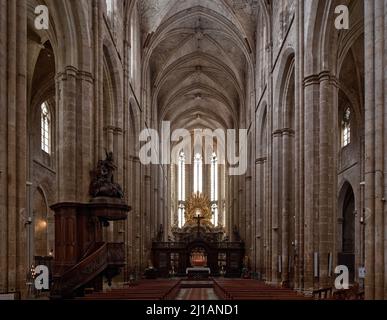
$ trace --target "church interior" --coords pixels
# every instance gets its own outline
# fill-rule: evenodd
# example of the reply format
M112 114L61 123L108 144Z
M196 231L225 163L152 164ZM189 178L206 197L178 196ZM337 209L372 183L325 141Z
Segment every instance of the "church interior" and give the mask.
M0 299L155 300L387 300L387 151L383 148L387 140L387 102L385 93L387 77L387 4L384 0L17 0L0 0ZM345 23L345 8L349 19L347 27L336 23L341 13Z

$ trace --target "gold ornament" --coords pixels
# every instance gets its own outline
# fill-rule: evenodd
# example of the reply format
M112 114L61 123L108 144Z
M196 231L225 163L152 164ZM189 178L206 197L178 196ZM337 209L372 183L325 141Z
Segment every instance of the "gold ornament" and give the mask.
M202 218L200 222L203 225L208 225L212 226L212 222L211 203L207 196L197 193L191 196L186 203L186 207L185 214L186 225L197 225L197 217L199 216Z

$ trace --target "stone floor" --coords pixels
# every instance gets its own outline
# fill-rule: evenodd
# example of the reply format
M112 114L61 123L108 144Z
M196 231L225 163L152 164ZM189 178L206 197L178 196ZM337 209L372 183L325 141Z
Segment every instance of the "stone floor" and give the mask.
M176 299L177 300L219 300L219 298L216 294L213 288L185 288L181 289Z
M213 281L205 280L201 281L195 280L197 281L183 280L180 284L181 288L213 288L214 284Z

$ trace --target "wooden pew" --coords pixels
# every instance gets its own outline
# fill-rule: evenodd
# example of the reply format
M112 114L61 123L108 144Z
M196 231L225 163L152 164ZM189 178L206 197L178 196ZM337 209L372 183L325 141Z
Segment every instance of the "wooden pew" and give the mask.
M143 281L138 284L139 285L127 287L109 290L104 292L96 292L88 294L84 297L78 298L78 300L171 300L176 297L180 287L180 281L171 281L165 280L163 281Z
M214 279L214 289L216 293L221 299L230 300L308 300L313 299L310 297L305 297L290 289L279 287L273 287L257 281L253 280L234 280Z

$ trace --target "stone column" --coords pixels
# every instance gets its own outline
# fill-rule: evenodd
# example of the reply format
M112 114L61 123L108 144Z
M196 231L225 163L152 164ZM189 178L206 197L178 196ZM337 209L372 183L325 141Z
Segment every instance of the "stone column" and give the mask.
M24 296L26 292L26 276L28 268L27 264L26 237L26 219L28 212L26 206L27 200L26 196L27 164L26 146L27 140L27 104L26 100L27 84L27 9L25 0L16 1L0 1L0 24L1 28L0 39L0 107L0 184L1 190L0 201L0 267L2 271L0 275L0 291L9 292L21 291Z
M153 228L151 236L152 238L156 236L159 231L160 223L161 225L161 212L158 204L159 194L159 190L158 185L159 181L158 177L159 171L159 166L153 166L152 169L152 195L151 206L152 222Z
M164 170L165 168L164 175L164 182L165 186L164 197L164 208L166 216L166 220L168 229L168 233L166 234L170 235L171 233L171 228L174 222L173 219L171 211L172 204L171 201L171 178L170 180L172 168L170 165L164 165ZM186 191L186 196L188 196L187 192L187 188Z
M264 271L264 232L263 227L264 227L265 203L265 194L264 189L266 184L265 181L265 172L264 168L265 164L265 158L260 158L256 160L256 197L256 210L255 229L256 255L256 271L262 275Z
M246 219L245 221L246 215L246 202L245 195L246 189L245 191L246 185L245 176L238 176L236 180L238 180L238 209L239 219L238 223L240 235L245 242L246 240Z
M273 138L272 143L273 147L272 152L272 163L273 167L272 176L272 184L271 188L272 192L272 200L271 223L270 233L271 237L271 278L271 282L275 284L279 281L278 277L279 273L279 257L281 254L280 247L281 249L281 224L280 220L281 200L280 194L281 190L281 151L282 147L281 142L281 137L282 133L281 130L277 130L272 134Z
M275 212L273 205L273 202L276 196L274 186L275 159L273 131L275 117L279 114L275 112L273 100L274 99L273 88L273 78L272 67L274 66L273 55L273 42L268 42L266 49L266 56L268 57L267 66L268 73L267 90L266 122L267 126L266 132L267 136L267 155L265 179L265 204L264 221L265 219L264 228L264 245L265 267L265 279L268 283L273 281L276 279L272 279L272 270L276 269L277 259L273 262L272 256L278 254L278 241L276 242L277 250L274 249L273 232L273 226L272 216ZM273 254L273 249L277 252Z
M245 203L246 201L245 210L245 218L246 232L245 236L246 248L246 255L250 257L251 257L252 238L251 235L252 226L251 225L253 221L252 220L252 214L251 205L252 199L251 195L252 191L252 181L251 172L249 172L247 176L245 178Z
M319 206L318 210L319 246L319 259L320 281L320 286L327 287L330 283L328 272L328 254L333 252L333 241L332 228L334 212L334 200L336 193L336 180L335 176L336 170L336 166L334 161L337 141L336 137L337 117L334 115L338 113L333 103L334 90L331 81L333 80L328 72L323 72L320 76L320 104L319 117L320 121L319 128L319 195L318 202Z
M230 213L227 209L224 204L226 200L229 196L230 195L226 194L226 189L227 181L225 177L225 166L220 164L218 166L218 208L218 213L219 215L218 220L220 226L225 227L226 222L225 221L225 209L227 213L228 216Z
M92 74L79 70L75 67L71 66L67 66L64 70L58 73L57 78L57 106L56 110L57 128L57 136L56 141L61 142L57 144L58 197L58 202L79 201L88 201L88 193L90 177L92 150L92 143L91 126L93 113L91 100L93 84Z
M303 121L304 125L303 137L304 143L304 170L303 174L305 180L303 193L304 195L304 224L302 225L304 238L303 242L304 276L304 290L308 291L312 291L314 287L314 254L316 251L316 243L318 239L318 231L315 227L316 215L318 211L317 203L318 195L318 145L318 124L319 118L318 114L319 102L319 84L317 76L313 75L308 77L304 80L304 100L308 102L308 106L305 106L304 117Z
M104 156L103 143L103 138L104 134L103 127L103 62L103 23L104 25L103 16L103 11L102 2L98 0L93 0L93 39L94 43L93 46L94 78L94 89L93 93L94 103L93 132L94 142L93 146L94 156L94 161L93 166L95 167L99 159Z
M290 207L291 203L291 192L293 188L291 184L290 174L292 169L289 165L289 160L291 164L292 157L291 146L291 141L293 133L291 130L284 130L282 134L282 170L281 199L282 197L281 216L282 219L281 224L282 262L282 281L289 281L289 257L290 235L290 216L289 216L292 211Z
M4 272L0 273L0 290L5 292L8 291L7 270L7 259L6 255L7 249L7 198L6 191L8 187L7 174L7 153L8 149L7 136L7 117L3 116L0 119L0 190L3 190L0 193L0 270L4 270ZM7 11L8 1L0 1L0 30L3 30L0 34L0 115L6 115L8 107L7 100L7 53L7 41L8 13Z
M384 170L387 165L387 155L383 147L386 142L385 134L386 130L387 104L385 91L387 74L386 63L387 21L385 17L387 13L386 2L382 0L364 1L365 9L365 69L366 73L365 80L365 151L366 155L365 170L365 223L366 271L365 290L367 299L380 299L387 298L387 292L385 284L387 280L387 273L385 269L387 262L387 256L385 245L385 233L387 229L385 198L385 188L387 180Z
M250 179L249 185L247 191L249 192L249 196L246 200L249 207L250 213L250 223L248 228L250 241L250 250L249 254L251 263L251 269L256 271L255 259L256 253L256 219L257 212L256 203L256 173L256 150L257 146L256 137L255 111L255 107L252 101L251 106L253 116L252 118L253 122L251 126L250 137L251 135L251 145L249 149L250 153L247 158L248 162Z
M142 188L137 183L142 180L142 166L138 158L134 158L133 166L132 179L133 179L132 186L133 187L132 191L134 195L134 205L135 209L133 223L132 227L133 233L133 244L134 264L138 272L142 263L143 229L142 227L144 223L143 219L142 208L143 210L142 201Z
M296 1L295 21L296 25L296 36L295 61L295 146L295 185L297 186L295 192L295 213L296 217L295 224L295 277L294 281L295 289L300 290L303 288L304 243L303 241L304 235L304 200L303 196L304 192L304 148L304 87L303 85L304 73L304 1Z
M152 200L151 193L151 185L152 179L150 175L150 170L149 166L144 168L144 174L143 178L144 184L144 195L142 199L143 206L142 209L143 218L142 221L143 227L142 225L143 233L142 237L143 241L143 263L142 268L147 267L148 259L150 258L149 253L150 255L151 241L151 198Z
M241 208L239 205L239 198L240 192L239 177L232 177L233 184L232 191L234 195L233 208L233 224L231 229L235 226L237 226L242 236L241 229L240 219L241 213Z
M126 179L124 175L124 162L125 164L124 156L124 152L125 148L124 143L124 133L123 114L122 116L123 109L117 106L118 112L115 114L118 114L119 119L115 119L116 124L117 126L113 128L113 146L114 158L117 169L114 175L114 182L118 183L118 184L123 187ZM124 221L113 221L109 223L113 226L112 234L114 242L124 242L124 236L123 232L126 221ZM119 105L123 102L118 102Z

